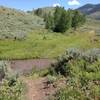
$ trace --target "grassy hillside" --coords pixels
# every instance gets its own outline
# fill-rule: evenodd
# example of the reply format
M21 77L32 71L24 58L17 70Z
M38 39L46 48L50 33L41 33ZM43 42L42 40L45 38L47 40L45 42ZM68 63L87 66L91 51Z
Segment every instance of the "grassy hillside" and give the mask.
M85 30L90 31L95 31L100 30L99 26L100 28L100 20L95 20L88 17L84 26L79 29L83 28L82 29L81 31L85 29ZM100 33L100 32L99 31L99 33Z
M100 20L100 11L98 11L90 15L91 18L94 18Z
M33 11L29 11L30 14L35 14L41 17L43 17L48 14L51 13L51 14L54 13L55 9L54 7L46 7L42 8L39 8L34 10L33 8Z
M8 8L2 7L0 7L0 39L7 38L16 38L14 37L19 38L24 37L26 34L27 33L31 31L35 28L35 29L37 28L44 27L44 24L43 19L40 18L34 15L32 15L22 11Z

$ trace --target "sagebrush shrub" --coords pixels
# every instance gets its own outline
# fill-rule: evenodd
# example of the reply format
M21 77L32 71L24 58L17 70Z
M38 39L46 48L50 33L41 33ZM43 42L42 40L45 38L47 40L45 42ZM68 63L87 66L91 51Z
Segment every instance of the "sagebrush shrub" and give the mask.
M0 80L2 80L5 76L7 72L7 63L3 61L0 61Z
M0 87L0 100L23 100L21 99L22 97L22 93L23 89L22 84L19 80L16 80L15 84L14 82L12 86L11 81L12 80L3 80Z
M0 14L0 39L25 39L27 35L25 34L27 34L35 29L37 29L41 27L42 28L44 28L44 24L45 24L42 18L39 17L33 14L28 13L18 10L8 8L2 7L0 5L0 9L2 12Z
M59 59L56 63L52 65L52 72L50 72L56 74L56 76L60 74L61 75L66 76L64 77L68 80L67 81L66 87L67 88L58 90L58 91L55 95L55 97L56 99L53 100L95 100L97 97L97 100L99 100L100 98L100 49L98 49L94 48L96 49L91 49L87 51L84 52L78 49L68 49L65 54L61 57ZM70 58L72 59L69 59Z
M0 80L1 78L0 83L0 100L22 100L23 90L24 89L23 86L22 82L19 80L17 74L13 71L11 70L9 62L5 61L0 61Z

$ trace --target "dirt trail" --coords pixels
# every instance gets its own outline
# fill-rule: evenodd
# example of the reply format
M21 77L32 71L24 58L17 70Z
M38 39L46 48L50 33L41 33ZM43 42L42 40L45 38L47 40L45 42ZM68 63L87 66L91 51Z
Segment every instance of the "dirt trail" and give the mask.
M55 62L55 60L53 59L31 59L27 60L14 60L10 61L12 69L18 72L19 73L26 73L31 71L34 67L38 69L41 69L49 67L51 64Z
M41 78L35 79L22 77L23 82L26 84L27 89L28 89L26 94L27 98L27 100L46 100L46 97L52 93L54 92L54 88L51 86L52 87L47 87L46 83L47 81L46 76L45 78Z
M47 86L47 78L45 77L40 77L36 79L35 77L35 79L31 77L32 78L28 78L22 75L20 77L22 81L26 84L27 90L26 97L27 95L27 100L46 100L46 97L51 94L54 93L54 89L55 90L53 86ZM38 69L43 69L48 67L53 63L56 61L53 59L30 59L28 60L16 60L10 61L11 65L11 67L12 69L20 74L20 73L24 74L23 73L31 72L31 70L35 67Z

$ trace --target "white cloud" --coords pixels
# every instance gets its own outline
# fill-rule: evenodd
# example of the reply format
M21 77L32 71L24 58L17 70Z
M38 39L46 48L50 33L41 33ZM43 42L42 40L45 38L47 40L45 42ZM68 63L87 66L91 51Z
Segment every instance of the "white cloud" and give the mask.
M58 3L53 4L53 8L54 7L60 6L58 7L62 6Z
M80 2L77 0L69 0L68 3L68 5L72 6L76 5L80 5Z

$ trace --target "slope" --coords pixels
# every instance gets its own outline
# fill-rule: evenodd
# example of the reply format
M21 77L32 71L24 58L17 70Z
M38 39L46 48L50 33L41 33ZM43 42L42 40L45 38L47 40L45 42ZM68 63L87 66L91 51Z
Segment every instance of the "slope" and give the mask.
M78 9L78 10L92 18L96 19L100 19L100 4L87 4L79 8Z
M35 29L37 28L44 27L44 24L43 19L38 17L39 16L29 14L25 12L19 10L3 7L1 5L0 10L0 39L9 38L22 38L26 36L26 32L27 33L31 31L35 28Z

